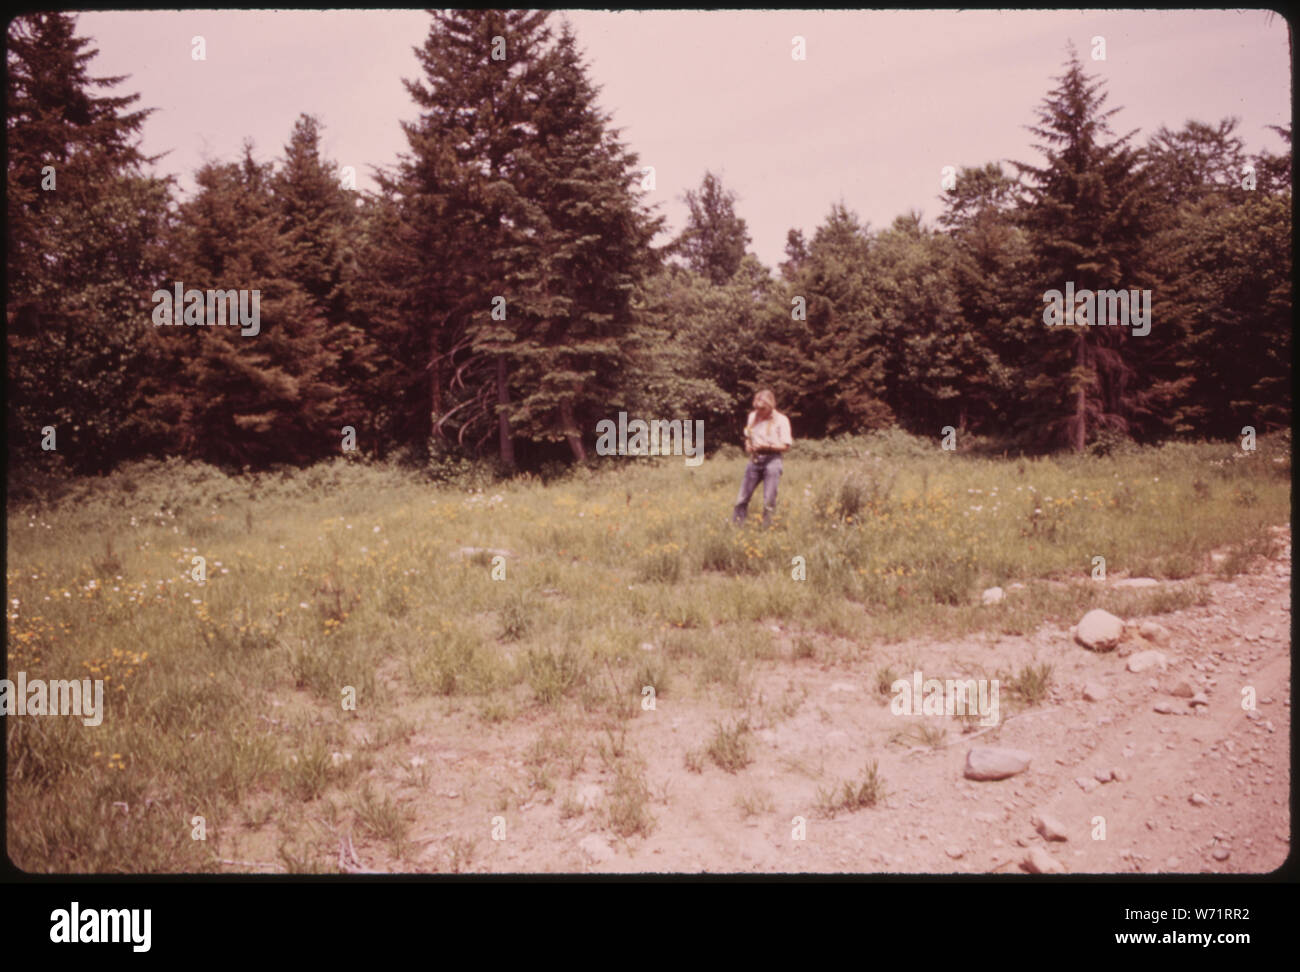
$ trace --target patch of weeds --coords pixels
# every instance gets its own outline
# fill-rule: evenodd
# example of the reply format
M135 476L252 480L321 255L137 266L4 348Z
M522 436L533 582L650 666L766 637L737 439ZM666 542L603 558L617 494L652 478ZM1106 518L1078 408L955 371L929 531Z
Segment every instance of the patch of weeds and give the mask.
M702 773L705 765L706 754L703 749L693 749L686 752L684 758L685 767L691 772L696 773Z
M1048 662L1037 665L1022 667L1018 675L1009 682L1008 688L1019 696L1030 706L1037 704L1047 697L1051 682L1052 667Z
M625 838L634 834L648 835L655 822L648 809L651 793L642 776L625 765L620 766L608 798L607 813L611 829L620 836Z
M544 705L551 705L565 696L570 691L585 680L585 665L575 649L566 646L562 651L542 650L531 651L525 656L524 663L525 678L538 701Z
M468 869L472 862L477 844L477 841L458 836L452 838L448 845L448 868L453 873L462 873Z
M748 738L750 727L747 719L743 719L731 726L717 725L713 736L706 749L707 755L721 768L731 774L747 766L752 762Z
M828 817L833 817L840 812L852 813L859 809L873 807L885 797L883 781L879 775L877 762L873 761L866 767L861 782L846 781L827 790L818 789L817 806L819 812Z
M747 818L773 812L776 806L770 794L764 791L753 791L737 795L736 804L743 818Z
M892 666L887 666L877 670L876 677L876 688L879 695L888 696L892 694L892 686L898 677Z

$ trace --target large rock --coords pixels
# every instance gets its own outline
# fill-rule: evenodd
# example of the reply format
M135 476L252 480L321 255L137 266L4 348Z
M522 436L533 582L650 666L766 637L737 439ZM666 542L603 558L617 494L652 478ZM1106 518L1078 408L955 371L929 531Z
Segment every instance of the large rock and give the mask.
M983 781L1004 779L1019 774L1027 769L1033 754L1019 750L996 747L974 747L968 753L964 774L966 778Z
M1078 624L1075 638L1086 648L1096 651L1109 651L1115 648L1123 636L1125 623L1119 618L1101 609L1095 609L1085 614Z
M1001 602L1005 596L1003 589L1000 587L993 587L983 591L982 596L982 603L985 605L991 605Z
M1142 673L1158 666L1163 671L1167 664L1167 658L1162 652L1155 650L1147 650L1131 655L1127 662L1127 669L1133 673Z

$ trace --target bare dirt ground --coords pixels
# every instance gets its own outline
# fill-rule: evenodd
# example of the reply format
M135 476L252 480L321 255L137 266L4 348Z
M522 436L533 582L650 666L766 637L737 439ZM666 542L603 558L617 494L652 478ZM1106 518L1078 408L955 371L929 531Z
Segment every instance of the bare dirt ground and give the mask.
M1067 873L1265 873L1280 867L1291 850L1290 528L1274 528L1286 547L1275 559L1229 581L1211 581L1211 603L1154 618L1168 633L1149 643L1135 632L1142 618L1126 618L1125 638L1115 652L1084 650L1063 626L1045 625L1027 637L988 636L951 643L916 642L880 648L867 664L788 659L759 664L751 690L765 701L749 707L751 764L732 774L706 759L701 773L686 769L687 752L704 748L718 722L733 722L746 713L723 699L669 693L626 723L625 750L639 760L654 822L647 835L616 836L608 815L616 777L595 750L602 734L597 721L533 707L494 724L483 719L473 701L405 698L399 707L416 731L374 749L367 778L376 793L390 795L410 823L405 857L343 815L328 825L310 804L296 811L324 845L352 842L345 869L398 873L791 873L1022 873L1033 850L1047 852ZM1002 691L1003 726L976 739L952 718L894 715L875 683L879 659L903 660L927 677L988 676L992 657L1008 673L1041 661L1054 666L1049 693L1038 705L1012 712ZM829 817L818 812L818 791L860 777L875 759L886 793L876 805ZM1027 771L1001 781L977 782L962 776L968 750L984 744L1025 750L1033 756ZM275 862L276 822L225 831L222 857ZM553 789L539 788L526 751L543 735L568 735L577 744L553 765ZM1127 670L1135 651L1163 651L1168 666L1138 673ZM938 746L897 737L924 724L948 730ZM1036 812L1055 818L1068 840L1045 840L1032 822ZM362 748L374 730L359 718L353 734ZM1102 686L1099 702L1082 698L1084 685ZM1190 705L1188 690L1205 693L1208 705ZM1254 690L1255 710L1242 708L1246 688ZM798 816L805 819L805 839L794 839Z

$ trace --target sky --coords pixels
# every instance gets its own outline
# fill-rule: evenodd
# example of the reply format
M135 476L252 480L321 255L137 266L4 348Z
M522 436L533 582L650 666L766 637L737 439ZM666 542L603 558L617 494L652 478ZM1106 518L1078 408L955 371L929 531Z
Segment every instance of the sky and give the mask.
M1072 41L1087 73L1104 82L1116 134L1138 129L1139 144L1161 127L1236 116L1247 151L1281 151L1284 143L1266 126L1290 124L1289 24L1271 11L578 11L556 12L571 21L610 121L644 166L655 167L655 190L646 197L675 234L687 217L683 195L712 170L737 197L737 213L747 221L753 250L770 268L781 262L788 229L812 233L839 200L878 230L913 208L931 222L940 214L942 168L1002 161L1040 162L1027 126L1063 68ZM419 113L401 81L421 77L413 48L424 43L431 18L423 10L241 11L82 12L77 33L93 38L99 54L88 66L92 76L131 75L114 93L140 93L139 106L157 108L142 128L146 154L168 153L156 167L191 192L194 172L205 160L233 160L249 137L260 160L280 158L298 113L313 113L324 123L324 154L355 168L360 189L373 189L372 168L392 165L407 146L399 121L414 121ZM193 37L203 36L207 60L191 58ZM791 57L802 37L805 59Z

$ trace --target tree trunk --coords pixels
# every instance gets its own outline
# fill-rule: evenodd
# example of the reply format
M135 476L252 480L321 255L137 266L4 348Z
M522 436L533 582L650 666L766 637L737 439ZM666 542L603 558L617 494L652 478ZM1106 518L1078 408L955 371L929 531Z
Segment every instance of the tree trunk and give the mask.
M431 436L437 434L438 422L442 412L442 361L436 347L433 352L433 356L430 367L431 375L431 401L430 428Z
M503 466L509 469L513 469L515 465L513 442L506 410L501 408L498 418L499 424L500 456ZM503 406L510 404L506 361L504 355L499 355L497 359L497 381L498 403Z
M1086 410L1087 388L1086 370L1087 363L1086 342L1082 333L1078 336L1077 353L1077 364L1081 372L1080 379L1076 395L1076 408L1073 450L1080 453L1084 451L1086 443Z
M560 406L561 418L563 426L562 430L565 435L575 460L579 462L585 461L586 455L580 432L575 423L572 403L568 401L563 401Z

